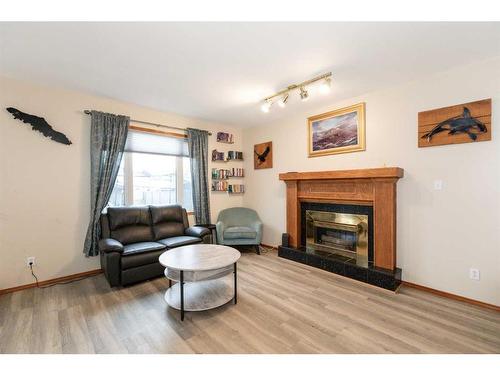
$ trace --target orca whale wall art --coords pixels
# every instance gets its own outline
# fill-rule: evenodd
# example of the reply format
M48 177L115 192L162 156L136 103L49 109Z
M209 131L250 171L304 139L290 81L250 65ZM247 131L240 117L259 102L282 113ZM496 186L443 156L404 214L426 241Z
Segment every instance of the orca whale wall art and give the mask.
M466 143L491 140L491 98L479 101L473 102L422 112L418 113L418 147L424 147L451 144Z

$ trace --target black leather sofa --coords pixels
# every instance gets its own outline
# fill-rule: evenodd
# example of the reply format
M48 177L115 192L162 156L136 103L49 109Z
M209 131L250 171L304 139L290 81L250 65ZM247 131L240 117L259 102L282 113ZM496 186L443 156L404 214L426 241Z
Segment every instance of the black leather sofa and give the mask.
M159 264L159 256L165 251L180 246L198 243L210 243L211 237L210 231L203 227L189 227L186 210L176 204L169 206L111 207L107 209L107 213L101 216L101 237L99 244L101 266L111 287L122 286L157 277L163 275L165 268Z

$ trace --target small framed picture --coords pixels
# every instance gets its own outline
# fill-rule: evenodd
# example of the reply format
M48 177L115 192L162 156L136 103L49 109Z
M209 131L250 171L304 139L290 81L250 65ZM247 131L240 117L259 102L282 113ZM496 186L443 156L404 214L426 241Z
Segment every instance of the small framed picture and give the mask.
M321 156L342 153L361 151L365 151L365 103L360 103L355 105L314 116L308 118L309 153L309 157Z
M272 142L267 142L263 143L254 145L254 169L264 169L273 167L272 154Z

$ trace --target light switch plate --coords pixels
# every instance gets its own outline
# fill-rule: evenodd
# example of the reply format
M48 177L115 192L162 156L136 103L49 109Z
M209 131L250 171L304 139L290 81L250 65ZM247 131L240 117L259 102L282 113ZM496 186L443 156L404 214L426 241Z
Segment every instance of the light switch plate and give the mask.
M469 275L470 279L478 281L480 280L480 271L478 270L479 269L471 268L469 272Z

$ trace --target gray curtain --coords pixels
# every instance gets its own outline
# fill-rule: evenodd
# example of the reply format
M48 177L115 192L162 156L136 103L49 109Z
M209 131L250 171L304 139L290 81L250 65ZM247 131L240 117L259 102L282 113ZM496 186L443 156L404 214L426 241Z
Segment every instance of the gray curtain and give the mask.
M94 256L98 255L98 243L100 235L100 226L99 222L101 213L107 204L111 195L118 172L127 136L129 123L130 121L129 117L95 111L91 111L91 145L90 149L91 163L91 214L83 251L86 256Z
M207 224L211 222L209 195L208 176L208 132L203 130L188 128L187 131L189 152L191 164L192 190L193 202L196 224Z

